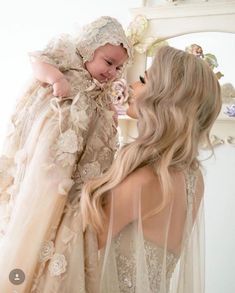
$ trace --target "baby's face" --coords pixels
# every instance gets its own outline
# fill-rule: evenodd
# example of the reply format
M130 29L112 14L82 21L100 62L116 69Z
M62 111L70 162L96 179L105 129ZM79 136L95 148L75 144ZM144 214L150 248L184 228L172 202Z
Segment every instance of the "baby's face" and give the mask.
M118 73L122 68L123 64L127 61L128 57L126 50L120 45L117 46L109 44L100 47L95 50L94 56L93 60L86 62L85 65L86 68L91 75L91 76L97 80L101 83L102 83L115 79Z

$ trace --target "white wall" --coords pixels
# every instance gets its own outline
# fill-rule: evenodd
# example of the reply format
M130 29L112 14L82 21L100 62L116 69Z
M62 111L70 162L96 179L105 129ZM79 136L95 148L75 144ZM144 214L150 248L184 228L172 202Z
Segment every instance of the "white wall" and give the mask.
M234 278L235 268L235 257L234 253L235 241L235 215L234 211L235 203L235 182L234 178L235 170L235 147L227 145L215 147L215 156L204 162L205 188L205 217L206 239L206 293L235 293L235 282ZM207 157L209 154L203 151L203 157Z
M61 33L74 33L83 25L102 15L109 15L115 17L126 27L131 19L128 8L133 7L137 7L141 5L141 0L121 0L117 1L103 0L41 0L22 0L18 1L13 0L1 1L0 8L0 35L1 39L0 52L0 62L1 66L0 75L0 87L1 91L0 108L0 149L3 137L6 130L6 124L13 109L16 98L20 96L31 75L31 69L28 60L27 52L43 48L49 39Z
M210 53L216 56L219 66L215 70L215 72L220 71L225 75L219 80L221 84L227 83L231 83L235 86L235 77L234 73L235 63L235 59L234 55L235 49L235 34L227 33L211 32L206 33L198 33L190 34L170 39L169 44L173 46L184 50L186 46L195 43L199 45L203 48L205 54Z

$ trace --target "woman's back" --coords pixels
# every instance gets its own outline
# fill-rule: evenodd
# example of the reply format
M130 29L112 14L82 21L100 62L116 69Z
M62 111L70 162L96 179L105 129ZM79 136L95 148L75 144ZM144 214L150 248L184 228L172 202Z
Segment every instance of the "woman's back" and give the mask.
M198 209L203 193L203 180L199 171L194 172L190 171L186 172L171 172L173 193L167 205L157 213L151 215L151 213L159 207L162 201L162 193L159 180L151 167L144 167L139 169L130 175L112 191L110 205L110 215L109 230L105 248L102 248L101 259L102 264L101 289L101 293L110 292L168 292L172 275L180 258L187 241L190 235L195 217L195 213Z

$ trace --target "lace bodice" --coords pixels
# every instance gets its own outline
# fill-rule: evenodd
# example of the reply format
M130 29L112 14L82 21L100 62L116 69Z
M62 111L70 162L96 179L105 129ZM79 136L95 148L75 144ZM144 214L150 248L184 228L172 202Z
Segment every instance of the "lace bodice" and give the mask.
M136 292L135 283L136 285L136 261L133 253L135 249L130 241L128 249L130 253L127 253L127 251L123 251L122 244L121 245L122 239L131 233L132 225L129 225L115 240L115 250L116 256L117 270L119 282L120 292L123 293L132 293ZM164 250L153 243L145 239L144 242L144 248L147 268L148 274L148 280L150 287L150 292L155 293L159 291L160 281L162 277L162 266L164 255ZM166 276L167 288L169 285L170 279L175 267L178 260L178 256L170 252L166 252Z

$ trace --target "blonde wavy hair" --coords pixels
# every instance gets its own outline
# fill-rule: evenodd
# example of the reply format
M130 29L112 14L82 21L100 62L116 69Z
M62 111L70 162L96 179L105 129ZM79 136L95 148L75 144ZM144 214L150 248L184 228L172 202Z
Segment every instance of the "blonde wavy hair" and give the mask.
M152 165L160 180L164 197L162 207L167 203L171 189L171 177L169 171L173 169L179 170L190 169L197 169L200 164L197 157L200 143L205 143L212 148L209 138L209 133L213 124L221 109L221 99L220 86L215 75L205 62L191 54L171 47L167 46L159 48L148 72L148 78L144 90L136 101L136 108L138 119L138 137L133 141L120 149L109 171L100 177L87 183L83 189L81 199L81 210L85 228L89 223L97 232L101 230L104 218L104 213L103 209L107 193L121 182L133 171L146 165Z

